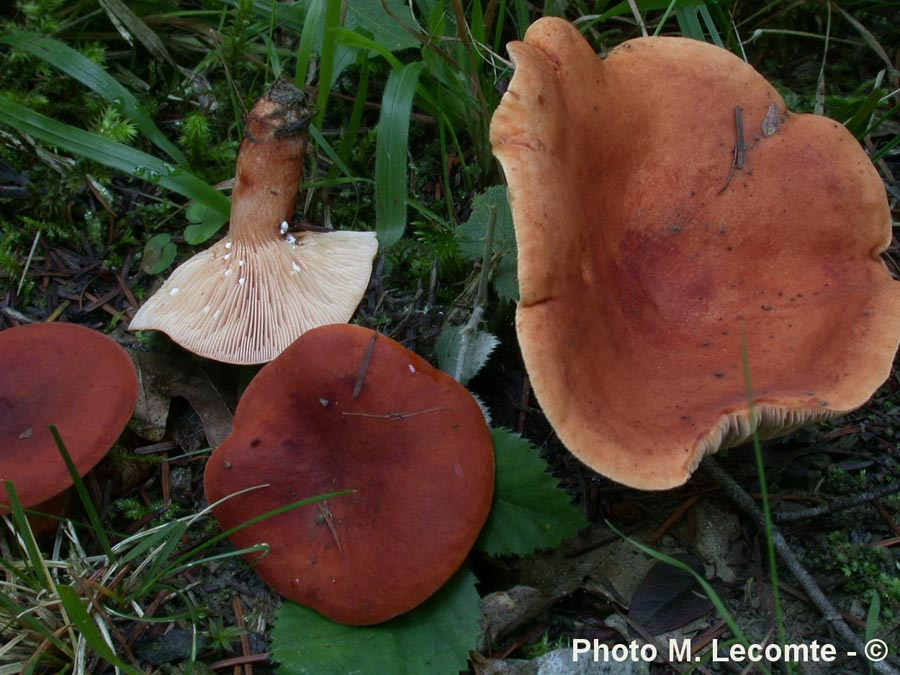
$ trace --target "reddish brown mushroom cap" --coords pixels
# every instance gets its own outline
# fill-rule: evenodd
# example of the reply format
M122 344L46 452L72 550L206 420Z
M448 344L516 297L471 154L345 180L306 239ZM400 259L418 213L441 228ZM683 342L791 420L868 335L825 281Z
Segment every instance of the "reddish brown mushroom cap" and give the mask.
M72 479L48 427L56 426L79 473L83 475L92 469L110 449L125 427L134 409L137 396L137 376L127 353L114 341L98 332L77 325L61 323L41 323L16 327L0 332L0 513L10 504L3 481L12 480L23 506L28 508L50 499L72 485Z
M310 330L255 376L236 409L232 435L210 456L205 475L205 488L210 504L251 486L267 486L227 500L213 510L223 528L232 528L255 516L308 497L350 488L356 492L293 510L234 533L230 539L239 549L266 541L271 552L254 563L256 572L278 592L341 623L359 625L378 623L414 608L442 586L462 564L487 518L493 494L494 470L492 440L479 406L460 384L393 340L353 325L333 325Z
M859 144L841 125L824 117L789 114L776 90L740 58L711 45L682 38L645 38L625 42L601 61L574 27L559 19L541 19L529 29L524 41L508 46L517 70L491 124L492 143L507 177L519 251L520 302L516 324L523 354L538 399L564 444L588 465L622 483L641 488L667 488L684 482L705 454L742 442L757 428L764 438L861 406L888 375L900 335L900 289L879 257L890 241L891 222L883 184ZM751 419L742 363L743 333L758 418ZM736 153L738 118L743 126L743 147Z

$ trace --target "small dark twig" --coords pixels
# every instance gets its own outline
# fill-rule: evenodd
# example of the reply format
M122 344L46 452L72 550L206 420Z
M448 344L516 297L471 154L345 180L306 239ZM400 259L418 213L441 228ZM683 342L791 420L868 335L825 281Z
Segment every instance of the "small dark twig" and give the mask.
M806 519L819 517L869 503L900 492L900 480L870 491L855 495L838 498L827 504L794 511L777 512L773 514L773 520L779 523L794 522Z
M354 400L358 398L361 393L368 368L371 361L378 333L373 334L373 335L365 353L358 372L356 382L353 390L352 397Z
M871 662L865 659L865 644L850 628L807 570L796 556L779 530L774 526L767 523L763 513L752 498L718 463L712 456L707 456L702 463L704 470L715 480L730 499L761 528L771 527L773 543L777 552L812 602L841 638L845 640L866 664L870 665L873 670L881 675L900 675L900 671L886 662Z
M717 194L722 194L730 184L736 171L742 169L744 164L747 147L744 141L743 118L742 108L738 105L735 109L735 123L737 140L734 145L732 161L726 181Z

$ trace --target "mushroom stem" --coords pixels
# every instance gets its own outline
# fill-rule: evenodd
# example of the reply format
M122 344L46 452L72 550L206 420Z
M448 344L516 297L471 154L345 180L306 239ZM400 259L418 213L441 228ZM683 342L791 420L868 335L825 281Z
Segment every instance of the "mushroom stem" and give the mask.
M871 662L865 659L865 644L847 624L821 589L816 581L799 560L781 533L774 524L768 523L762 511L741 485L724 470L711 455L703 459L701 465L706 473L715 480L730 499L761 528L771 527L773 543L777 552L813 603L833 628L873 670L881 675L900 675L898 671L886 662Z
M305 105L306 97L302 92L286 82L278 82L257 102L247 117L246 135L239 150L234 191L232 196L231 235L250 243L273 240L279 236L279 225L292 216L299 189L308 139L309 112Z

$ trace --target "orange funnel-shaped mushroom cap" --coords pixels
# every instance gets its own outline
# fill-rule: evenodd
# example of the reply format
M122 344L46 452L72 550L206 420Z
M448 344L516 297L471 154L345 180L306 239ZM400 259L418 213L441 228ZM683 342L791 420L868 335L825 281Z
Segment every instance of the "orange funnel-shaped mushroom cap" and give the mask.
M860 145L840 124L820 116L790 114L776 90L753 68L722 48L683 38L641 38L624 43L601 60L571 24L550 17L534 23L522 41L508 45L517 70L491 124L492 145L507 177L518 245L520 296L516 325L524 359L540 404L564 444L590 467L626 485L658 490L683 484L705 454L746 441L756 431L769 438L812 421L839 415L862 405L888 376L900 335L900 289L879 257L890 242L891 224L884 186ZM757 416L751 414L742 356L746 355Z
M288 233L288 228L298 193L306 150L309 118L304 94L287 82L278 82L261 98L247 116L245 137L239 152L228 235L179 266L159 290L140 308L129 325L129 330L160 330L191 352L223 362L241 364L263 363L274 358L303 332L315 326L349 321L366 290L378 244L374 232L337 231Z
M254 562L254 569L268 584L287 597L343 624L364 625L381 622L414 608L441 587L463 563L487 518L493 496L494 468L492 440L480 408L463 386L396 342L359 326L337 324L310 330L259 372L246 390L236 410L232 434L209 458L203 481L210 504L253 486L263 486L222 501L212 511L223 528L229 529L269 511L314 496L348 489L351 493L299 507L229 535L239 549L267 542L271 551Z
M112 447L131 417L137 400L137 377L131 360L121 347L103 334L77 325L61 323L38 323L0 331L0 514L8 509L9 499L3 481L12 480L23 507L29 508L51 499L72 485L72 477L48 428L55 424L80 476L90 471Z

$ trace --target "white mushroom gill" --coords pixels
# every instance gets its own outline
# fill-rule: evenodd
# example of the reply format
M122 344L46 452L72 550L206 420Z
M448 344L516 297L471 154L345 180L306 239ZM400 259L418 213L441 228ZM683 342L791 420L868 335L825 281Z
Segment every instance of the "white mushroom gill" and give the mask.
M337 231L326 233L300 233L297 238L303 246L292 246L280 239L246 245L234 241L232 257L225 254L229 242L222 241L193 257L177 268L160 290L143 305L130 324L129 330L161 330L186 348L202 356L229 363L261 363L271 360L304 332L316 326L348 321L366 290L377 245L374 233ZM190 288L190 293L171 293L175 289Z

